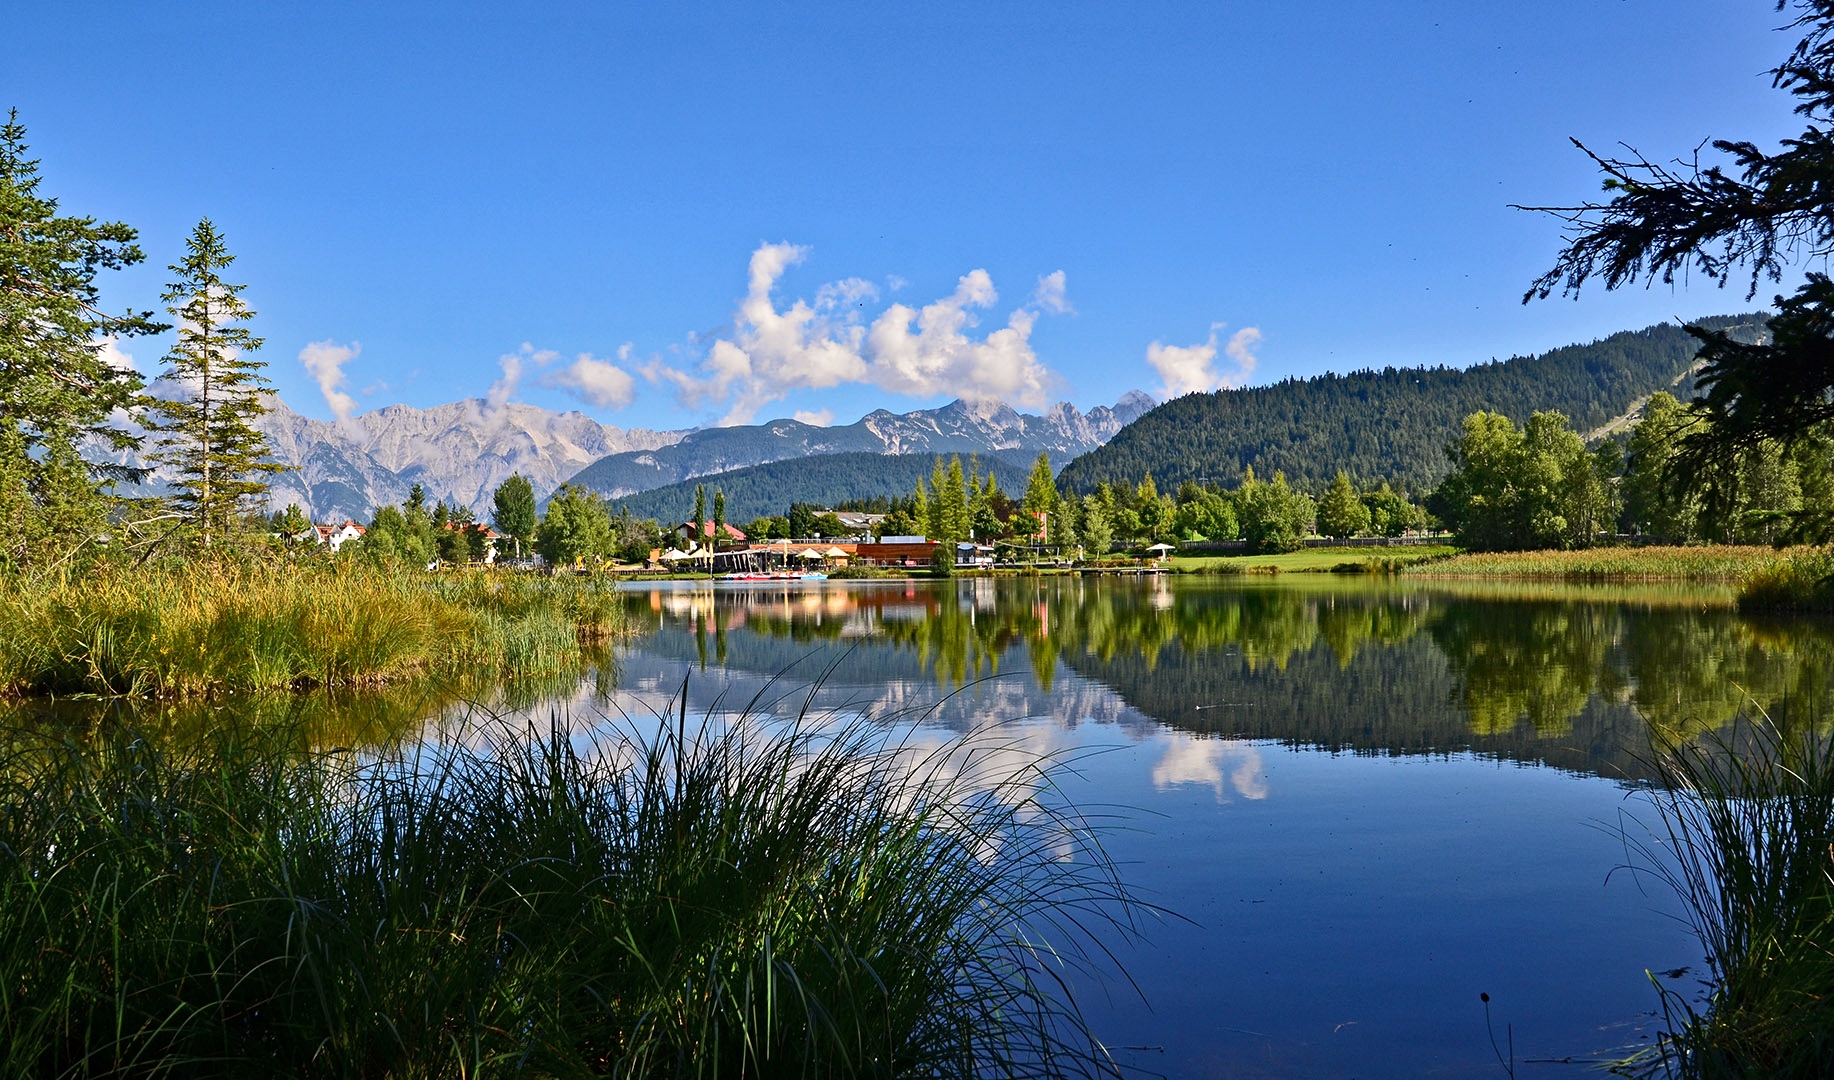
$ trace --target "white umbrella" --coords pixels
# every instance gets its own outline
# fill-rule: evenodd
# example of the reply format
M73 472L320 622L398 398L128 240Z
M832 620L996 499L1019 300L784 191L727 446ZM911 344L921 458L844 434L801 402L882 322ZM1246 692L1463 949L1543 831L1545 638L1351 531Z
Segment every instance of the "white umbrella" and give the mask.
M829 558L847 558L849 553L837 547L830 547L825 554Z
M1168 553L1176 550L1174 546L1166 543L1159 543L1146 548L1150 552L1157 552Z
M799 552L797 557L802 559L819 561L824 557L821 553L812 548L807 548Z
M674 549L670 549L661 556L661 560L671 562L691 557L684 552Z

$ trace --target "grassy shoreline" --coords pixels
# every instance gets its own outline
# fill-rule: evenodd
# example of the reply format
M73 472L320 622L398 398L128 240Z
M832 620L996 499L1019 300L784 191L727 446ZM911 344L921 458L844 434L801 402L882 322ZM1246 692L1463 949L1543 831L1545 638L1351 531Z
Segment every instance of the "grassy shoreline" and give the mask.
M0 599L0 695L81 693L175 698L323 687L374 687L416 678L491 675L511 679L553 674L579 665L591 647L617 633L623 623L612 585L590 579L525 577L463 573L434 578L392 575L354 567L313 568L261 565L132 572L111 569L77 580L14 580Z
M667 716L654 737L631 734L581 750L564 730L530 731L487 720L458 744L370 754L300 752L289 732L228 727L187 743L123 730L81 742L21 729L0 736L0 1062L6 1075L539 1076L1057 1076L1113 1072L1063 981L1101 950L1088 935L1096 925L1130 930L1136 908L1080 816L1039 796L1051 789L1051 761L971 740L927 750L892 742L876 727L746 721L714 730Z
M1710 545L1706 546L1646 546L1512 552L1463 553L1410 566L1404 572L1411 575L1445 577L1484 577L1576 581L1689 581L1738 582L1775 566L1788 558L1790 553L1763 546Z

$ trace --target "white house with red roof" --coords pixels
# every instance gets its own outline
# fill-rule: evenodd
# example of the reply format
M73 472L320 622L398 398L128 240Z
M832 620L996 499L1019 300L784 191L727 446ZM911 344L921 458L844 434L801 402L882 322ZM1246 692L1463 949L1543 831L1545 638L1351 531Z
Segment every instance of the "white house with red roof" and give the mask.
M338 551L342 544L351 540L360 540L366 532L366 528L348 519L341 525L333 525L323 524L314 526L310 535L318 545L328 545L333 552Z

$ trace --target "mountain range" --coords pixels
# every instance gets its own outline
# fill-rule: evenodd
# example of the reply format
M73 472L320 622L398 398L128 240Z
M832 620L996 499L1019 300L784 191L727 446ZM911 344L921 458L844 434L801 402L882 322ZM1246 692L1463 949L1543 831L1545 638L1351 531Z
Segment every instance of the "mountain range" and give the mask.
M653 518L666 522L691 520L696 487L704 485L709 513L716 490L725 495L726 520L740 526L758 517L785 514L792 501L830 507L845 501L910 496L919 478L930 479L935 460L935 454L887 454L849 452L778 461L691 479L614 500L614 506L638 518ZM997 456L983 456L979 462L980 475L996 479L1000 488L1016 501L1023 493L1029 469ZM964 470L971 466L964 456Z
M1083 412L1063 402L1038 415L1018 413L1006 405L957 401L938 408L899 414L880 409L849 425L825 428L785 419L755 425L682 431L627 429L601 424L577 411L557 412L514 401L492 408L478 398L423 409L397 404L342 420L319 420L296 413L276 396L258 422L269 437L275 460L294 468L270 478L270 507L298 504L316 521L368 520L377 506L401 503L416 482L430 499L462 504L488 519L495 488L514 472L527 477L541 499L570 479L614 498L734 469L814 455L865 451L874 454L978 454L989 461L999 456L1024 469L1042 451L1058 466L1100 444L1153 405L1153 399L1134 391L1115 404ZM165 486L158 471L135 494L158 494ZM129 455L103 455L99 446L91 452L119 463L138 463Z
M612 499L730 470L794 458L847 453L907 455L978 454L1028 468L1040 452L1049 456L1055 469L1102 444L1155 404L1146 394L1132 390L1112 406L1098 406L1085 414L1069 403L1059 403L1040 415L1019 413L1003 403L957 400L939 408L900 414L878 409L850 425L821 427L786 419L755 425L701 429L661 448L610 454L577 473L571 481Z
M492 410L476 399L422 409L396 404L336 422L303 417L275 398L259 424L270 438L274 459L297 468L271 479L270 505L300 504L317 521L348 518L367 521L377 506L400 503L414 483L421 483L429 498L467 506L487 518L496 487L514 473L522 473L542 496L591 463L611 454L659 449L681 438L686 433L617 428L599 423L577 411L558 412L512 401Z

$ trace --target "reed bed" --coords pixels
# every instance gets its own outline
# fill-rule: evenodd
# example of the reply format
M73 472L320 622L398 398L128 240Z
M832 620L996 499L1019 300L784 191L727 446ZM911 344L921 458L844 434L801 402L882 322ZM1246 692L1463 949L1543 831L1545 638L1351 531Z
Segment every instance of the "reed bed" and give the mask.
M1709 962L1708 995L1702 1007L1657 983L1669 1028L1657 1046L1622 1065L1632 1074L1705 1078L1731 1077L1818 1078L1834 1075L1834 742L1812 730L1785 732L1762 717L1700 742L1667 744L1656 761L1660 785L1653 795L1663 825L1654 843L1638 843L1642 864L1668 882L1682 898Z
M1744 582L1738 601L1740 610L1754 612L1834 612L1834 553L1822 548L1793 551L1785 558L1753 574Z
M1575 550L1467 553L1409 566L1401 572L1416 575L1456 577L1504 577L1572 581L1655 581L1659 580L1737 582L1779 564L1788 556L1769 547L1722 545L1691 546L1604 547Z
M425 674L484 673L513 679L557 672L580 663L583 649L617 631L620 612L611 586L584 579L458 574L440 578L401 576L356 567L308 568L280 565L197 567L137 573L108 568L78 580L13 580L0 601L0 694L85 693L172 697L217 695L282 688L374 686Z
M582 746L559 729L531 732L483 721L457 744L370 756L297 753L295 740L243 731L180 745L121 734L85 745L10 731L0 769L0 1071L7 1076L567 1077L1061 1076L1113 1071L1082 1023L1068 988L1098 949L1089 930L1129 929L1135 908L1084 821L1049 796L1054 764L972 740L926 753L882 742L884 728L749 716L715 731L681 714L646 736L632 730Z

